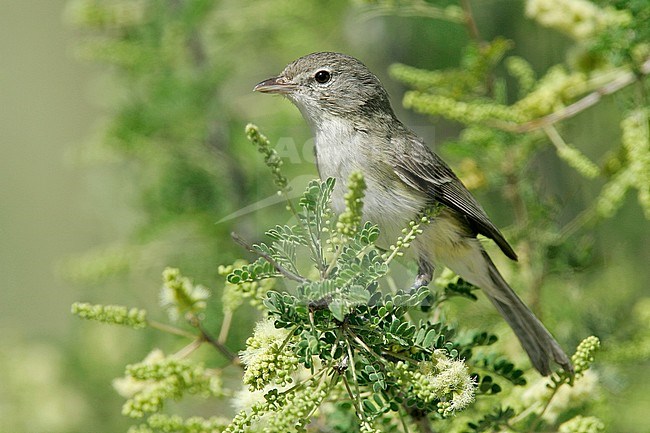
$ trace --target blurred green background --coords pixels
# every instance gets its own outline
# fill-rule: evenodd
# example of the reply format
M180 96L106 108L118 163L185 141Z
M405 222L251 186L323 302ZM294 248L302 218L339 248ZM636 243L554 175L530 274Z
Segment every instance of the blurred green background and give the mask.
M129 304L155 310L163 266L177 266L200 282L218 290L221 283L215 268L245 254L227 236L232 229L253 240L268 226L287 220L279 205L218 222L238 210L274 194L262 163L244 137L243 127L249 120L258 124L286 159L286 171L298 187L317 174L310 160L309 132L297 111L287 101L251 94L252 85L280 71L290 61L311 51L338 50L359 57L382 79L392 96L399 117L434 144L457 136L458 124L418 116L401 108L402 87L385 72L395 61L435 70L457 65L467 38L465 29L455 24L416 17L371 17L361 14L358 4L345 1L168 1L147 9L153 16L141 16L145 1L122 1L0 0L0 146L0 273L0 433L123 432L130 423L119 415L121 401L111 388L111 379L121 375L124 364L141 359L153 346L173 340L82 322L68 313L73 301ZM564 293L564 278L551 278L543 297L551 324L557 324L561 339L573 344L593 332L612 348L639 337L626 319L647 310L650 229L631 193L619 213L589 234L589 261L568 283L572 289ZM514 53L527 58L539 73L564 58L569 39L523 18L523 1L494 0L475 3L475 18L485 40L499 34L515 41ZM647 432L644 410L650 407L648 358L622 360L615 353L601 362L602 387L598 409L614 431ZM566 136L596 161L619 139L618 117L628 101L610 98L566 123ZM599 188L577 176L550 152L541 152L546 187L570 216L586 206ZM234 331L229 341L235 352L252 327L252 320ZM502 226L511 218L496 200L485 205ZM95 5L114 6L108 15ZM184 36L192 42L189 47L178 43ZM218 413L232 413L225 405Z
M68 255L80 252L112 237L112 218L106 218L93 208L99 205L88 182L89 174L86 169L71 162L70 151L90 135L100 113L89 92L97 73L92 68L77 61L70 54L74 39L72 29L65 27L60 17L65 1L46 1L14 2L5 1L0 4L2 19L0 96L2 109L1 124L3 153L0 172L2 185L1 244L3 282L0 321L4 330L51 337L62 334L67 328L66 306L76 295L54 275L53 263Z

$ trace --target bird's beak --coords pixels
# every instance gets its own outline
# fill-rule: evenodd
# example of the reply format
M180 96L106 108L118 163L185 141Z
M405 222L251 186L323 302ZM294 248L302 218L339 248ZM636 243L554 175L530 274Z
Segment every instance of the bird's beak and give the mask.
M283 76L276 77L270 78L259 83L255 86L253 90L265 93L283 94L284 95L290 93L294 90L295 86L287 81Z

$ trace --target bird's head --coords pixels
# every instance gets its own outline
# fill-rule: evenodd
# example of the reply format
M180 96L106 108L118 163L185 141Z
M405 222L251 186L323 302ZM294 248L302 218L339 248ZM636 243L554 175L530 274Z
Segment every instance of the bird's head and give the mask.
M366 119L376 116L387 116L394 117L387 93L378 78L360 61L350 56L332 52L320 52L307 55L296 60L287 66L280 75L261 82L255 86L254 91L284 95L298 107L308 122L316 125L320 119L330 116L355 119L360 118Z

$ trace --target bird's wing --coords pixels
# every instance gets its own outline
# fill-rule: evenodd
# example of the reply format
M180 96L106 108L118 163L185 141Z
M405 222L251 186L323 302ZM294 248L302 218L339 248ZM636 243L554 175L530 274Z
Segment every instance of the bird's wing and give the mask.
M433 152L414 135L407 138L400 137L392 139L393 149L391 163L396 174L406 184L423 192L433 201L439 202L454 210L464 217L468 225L475 233L483 235L494 240L507 257L517 261L517 255L498 229L491 221L481 206L444 161Z

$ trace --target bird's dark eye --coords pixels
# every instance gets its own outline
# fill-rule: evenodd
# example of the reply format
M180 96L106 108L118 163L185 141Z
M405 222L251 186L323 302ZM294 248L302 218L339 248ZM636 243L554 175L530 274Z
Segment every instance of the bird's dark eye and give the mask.
M317 72L316 73L314 77L317 82L321 84L324 84L330 81L331 77L331 73L325 70L321 70Z

